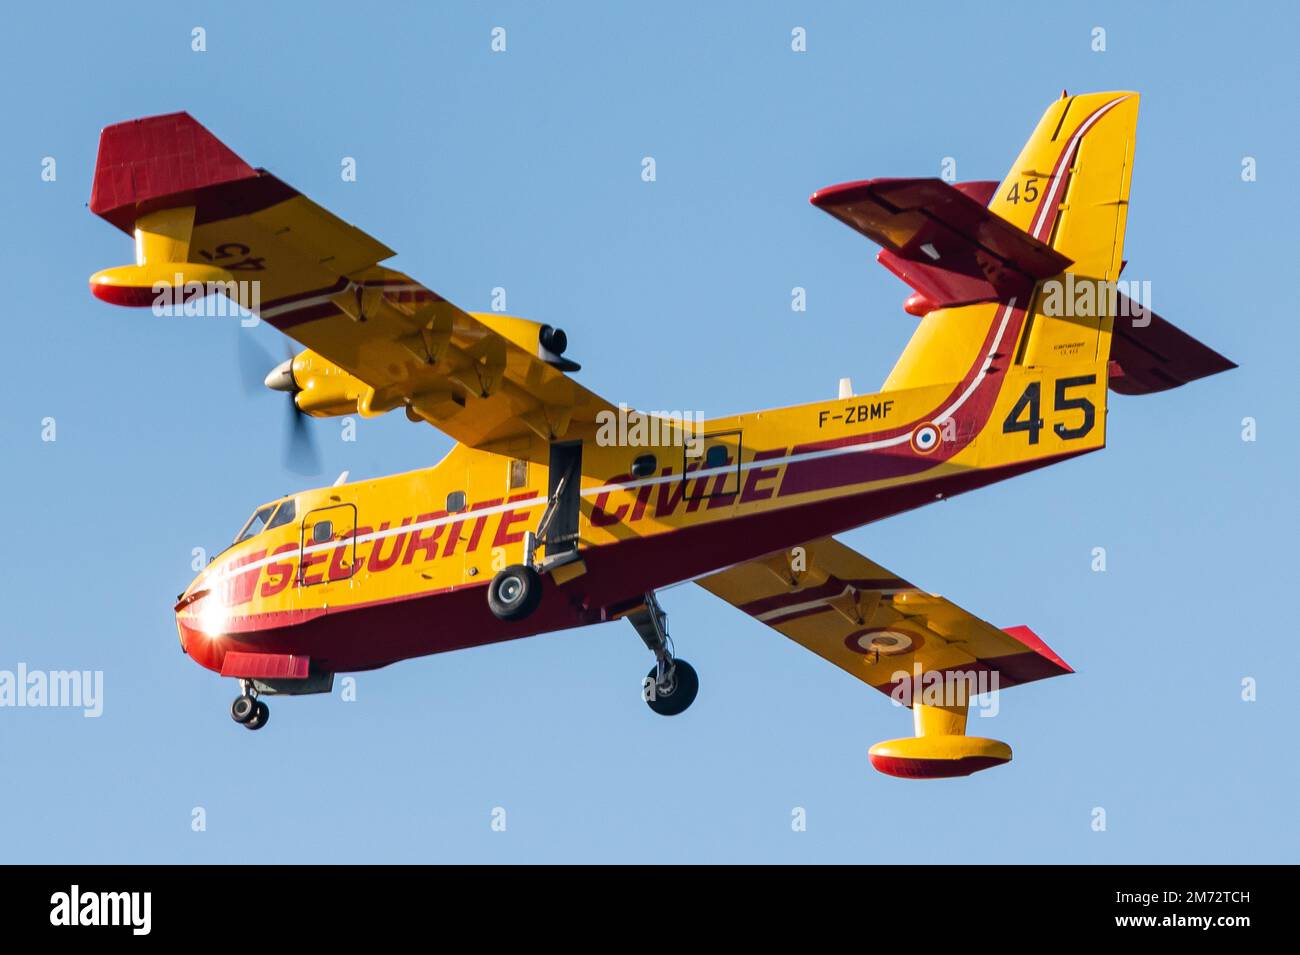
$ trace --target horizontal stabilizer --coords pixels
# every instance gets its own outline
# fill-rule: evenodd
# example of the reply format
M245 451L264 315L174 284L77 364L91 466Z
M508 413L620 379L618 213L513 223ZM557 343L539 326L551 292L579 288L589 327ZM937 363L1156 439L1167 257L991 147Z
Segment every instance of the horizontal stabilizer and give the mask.
M1116 317L1112 336L1109 387L1118 394L1139 395L1164 391L1204 377L1233 369L1237 365L1150 310L1142 317ZM1120 294L1119 316L1140 315L1139 307Z
M998 181L991 180L979 181L953 182L953 187L983 205L988 206L996 193L999 185Z
M814 193L809 201L883 247L877 259L938 308L1027 295L1037 280L1061 273L1072 261L990 211L984 206L991 194L987 183L964 183L957 187L935 178L921 179L879 179L832 186Z

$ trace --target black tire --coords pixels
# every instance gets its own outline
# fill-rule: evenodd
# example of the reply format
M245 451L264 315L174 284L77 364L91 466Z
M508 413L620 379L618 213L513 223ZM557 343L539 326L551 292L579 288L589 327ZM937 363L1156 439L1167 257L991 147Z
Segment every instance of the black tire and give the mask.
M240 695L231 705L231 715L235 722L245 725L255 715L257 703L250 695Z
M488 594L489 608L496 617L504 621L518 620L529 616L536 608L541 598L542 582L538 571L524 565L512 565L497 573L490 583Z
M269 718L269 707L264 701L257 701L254 710L252 717L244 723L245 727L250 730L256 730L265 726Z
M645 683L645 695L647 704L655 713L665 716L677 715L685 711L695 700L699 687L698 675L692 666L683 660L676 658L673 672L672 685L666 691L657 687L655 683L657 668L652 668Z

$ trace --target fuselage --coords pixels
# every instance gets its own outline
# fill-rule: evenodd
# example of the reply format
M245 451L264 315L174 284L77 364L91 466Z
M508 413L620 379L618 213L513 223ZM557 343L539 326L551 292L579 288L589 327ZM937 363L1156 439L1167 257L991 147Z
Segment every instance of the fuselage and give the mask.
M613 619L650 590L845 530L1102 445L1102 422L1080 440L1048 440L1012 451L998 428L1027 381L1040 380L1044 373L993 360L1016 341L1024 315L1019 310L990 304L953 349L951 381L703 421L696 430L662 426L673 417L631 418L604 428L578 427L555 446L536 438L490 452L458 445L437 465L427 469L297 493L261 512L264 528L222 552L189 586L176 606L182 646L196 661L217 671L230 650L307 656L322 673L369 669L407 658ZM572 487L573 527L581 560L547 580L540 606L526 619L507 623L490 614L484 594L495 571L523 560L525 532L536 530L559 475L551 473L556 460L573 463L581 479Z

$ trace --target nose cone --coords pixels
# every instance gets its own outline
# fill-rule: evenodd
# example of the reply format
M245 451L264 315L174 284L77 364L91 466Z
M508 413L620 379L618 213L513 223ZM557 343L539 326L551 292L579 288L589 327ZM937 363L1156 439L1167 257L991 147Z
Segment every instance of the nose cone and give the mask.
M201 574L184 594L180 596L174 607L177 629L182 650L201 666L220 671L221 633L226 621L220 597L211 593Z
M293 359L288 359L275 367L265 378L264 383L267 388L276 391L292 393L298 390L293 376L292 367Z

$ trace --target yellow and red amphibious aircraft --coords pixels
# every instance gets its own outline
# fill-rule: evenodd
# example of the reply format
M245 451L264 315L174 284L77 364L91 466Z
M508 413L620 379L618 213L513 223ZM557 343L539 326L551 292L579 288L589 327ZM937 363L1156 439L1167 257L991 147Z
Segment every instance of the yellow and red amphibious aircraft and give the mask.
M269 718L263 695L327 692L336 673L381 667L399 660L621 618L629 620L656 659L643 694L656 713L680 714L697 695L697 675L673 650L656 590L690 580L914 710L915 736L872 746L871 763L886 773L914 778L964 775L1011 759L1006 743L964 735L974 675L994 676L1002 688L1071 672L1063 660L1027 627L1001 629L899 577L831 537L846 530L1100 448L1104 445L1107 391L1145 395L1234 367L1232 363L1118 292L1139 99L1134 92L1067 96L1051 103L1002 183L878 178L814 192L811 203L883 247L877 259L915 290L904 305L921 322L879 392L811 403L694 422L627 414L574 380L562 330L518 318L465 312L420 283L380 264L394 253L264 170L251 167L184 112L110 125L101 135L90 209L135 239L136 263L94 274L90 290L105 302L137 306L224 293L304 347L266 377L267 386L290 393L297 414L374 416L398 409L458 442L436 467L304 491L258 506L231 545L198 575L174 605L182 648L198 663L241 682L232 717L255 730Z

